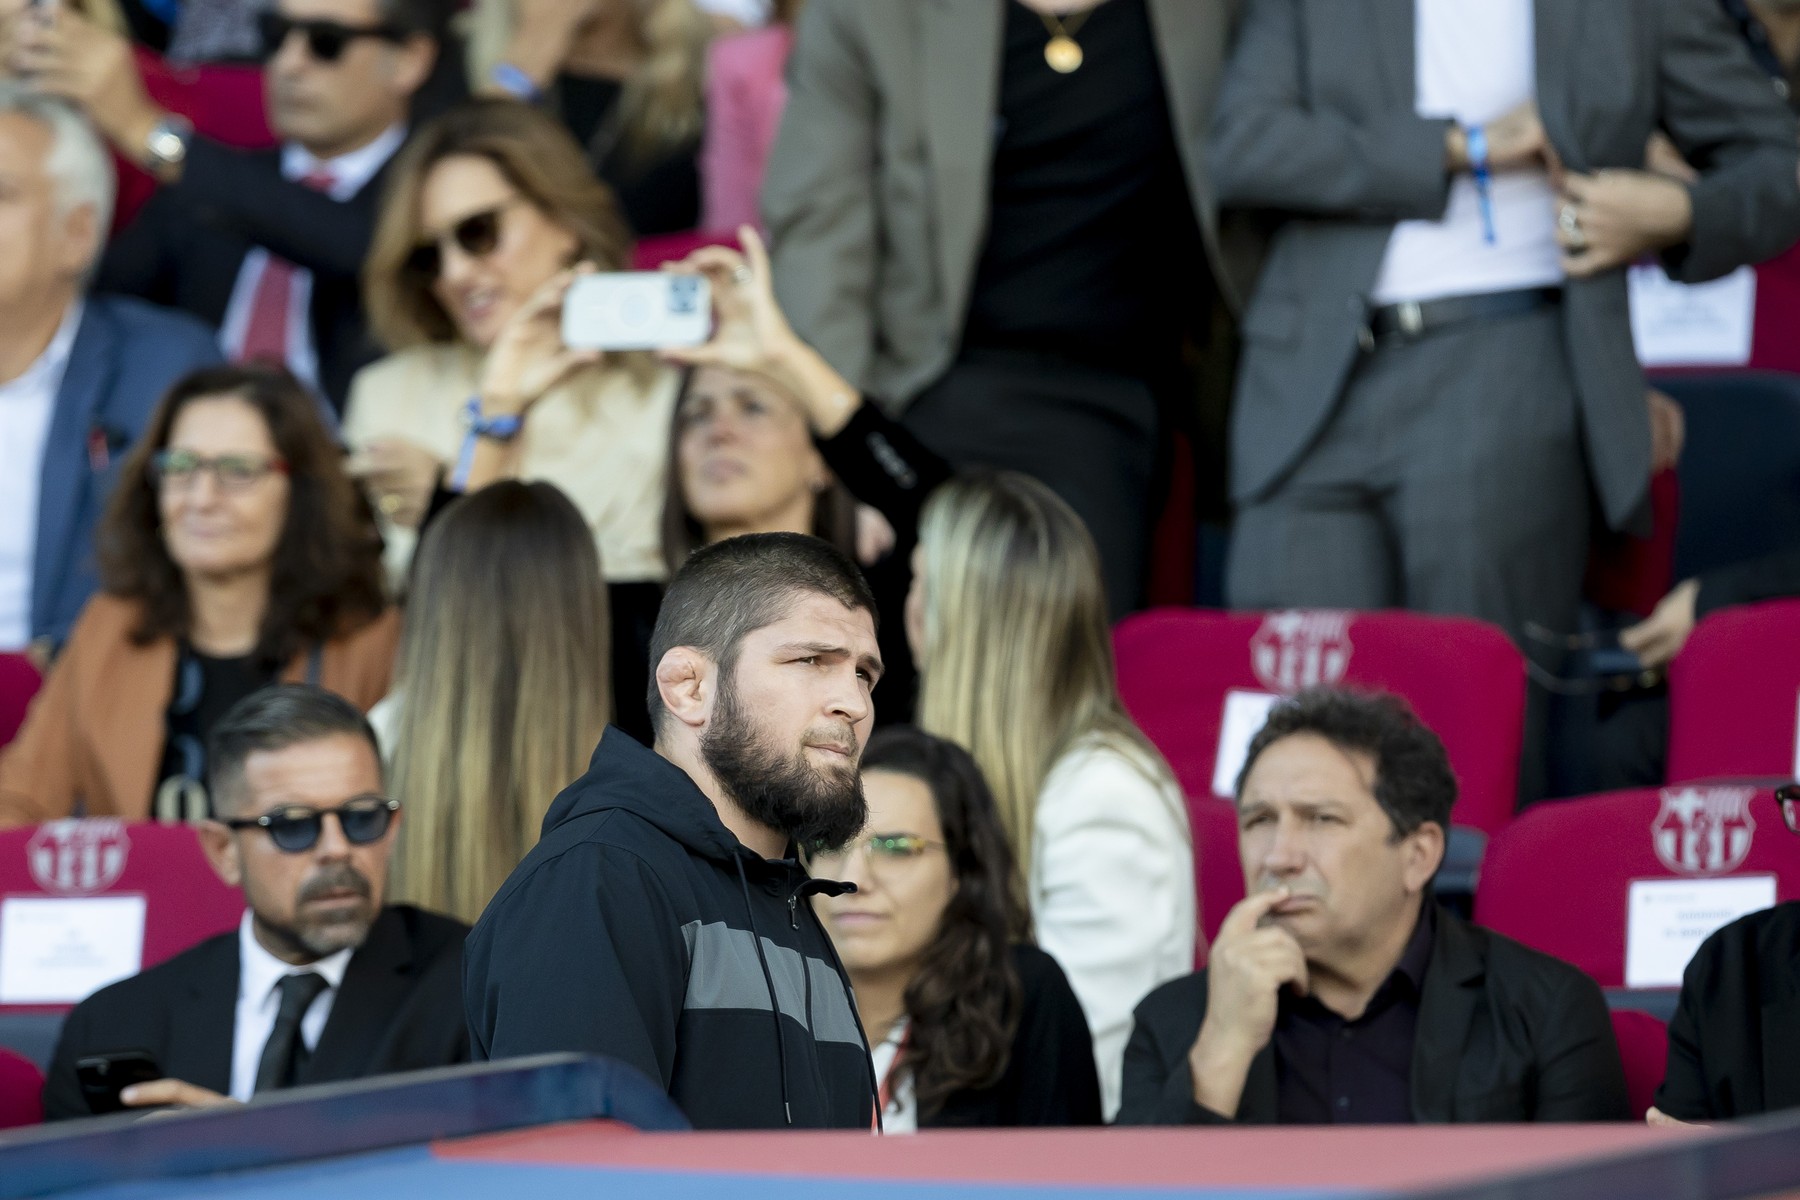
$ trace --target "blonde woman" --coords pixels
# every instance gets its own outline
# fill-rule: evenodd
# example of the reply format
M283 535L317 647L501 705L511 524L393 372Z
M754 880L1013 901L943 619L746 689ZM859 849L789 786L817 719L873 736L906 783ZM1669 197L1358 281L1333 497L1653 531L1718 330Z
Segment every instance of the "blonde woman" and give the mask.
M419 550L393 691L370 715L390 764L390 789L408 813L398 850L397 887L408 901L472 924L508 874L536 841L546 809L564 786L580 775L607 723L608 634L605 592L593 543L580 512L551 484L504 481L453 503L434 521Z
M344 426L358 472L384 524L391 583L402 584L418 529L444 490L469 493L502 478L542 479L554 483L572 499L592 530L608 584L614 627L614 711L631 732L646 732L647 640L665 575L660 533L668 442L679 378L645 354L602 358L562 346L560 303L576 269L618 270L629 257L629 240L606 188L593 179L573 140L551 117L514 101L474 101L423 127L396 160L364 276L367 306L379 336L394 353L360 372L352 385Z
M718 330L706 346L669 355L679 361L750 371L801 402L827 463L856 497L882 511L904 543L916 536L904 621L920 677L916 724L969 750L992 788L1024 877L1037 943L1063 966L1088 1018L1107 1118L1118 1108L1123 1055L1136 1003L1155 986L1192 970L1196 933L1194 856L1184 799L1167 765L1127 717L1117 692L1099 553L1075 512L1040 482L1012 472L956 477L794 336L773 297L763 242L753 229L743 228L744 256L719 246L697 251L684 266L708 274L718 300Z
M692 0L475 0L468 53L472 88L534 102L547 100L585 149L598 175L617 192L627 220L640 238L696 228L700 217L699 150L704 122L706 50L715 26Z

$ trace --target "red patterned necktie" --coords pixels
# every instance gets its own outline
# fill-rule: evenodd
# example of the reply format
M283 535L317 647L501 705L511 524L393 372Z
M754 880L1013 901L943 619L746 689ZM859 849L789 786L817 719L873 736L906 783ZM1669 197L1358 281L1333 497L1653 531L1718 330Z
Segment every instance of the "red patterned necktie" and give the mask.
M299 267L270 253L256 283L243 338L236 357L239 362L267 362L284 365L288 362L289 340L294 279ZM331 173L316 169L299 179L302 185L320 192L328 192L335 181Z

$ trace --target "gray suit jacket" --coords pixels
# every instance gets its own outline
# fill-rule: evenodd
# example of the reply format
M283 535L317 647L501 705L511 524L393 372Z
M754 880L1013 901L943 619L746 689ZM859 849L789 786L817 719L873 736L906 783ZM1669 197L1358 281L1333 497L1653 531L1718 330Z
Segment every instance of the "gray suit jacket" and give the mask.
M789 68L789 100L763 185L763 209L774 244L775 289L796 330L856 386L894 406L904 406L948 367L957 349L986 229L1006 0L812 0L802 15ZM1181 156L1214 276L1233 308L1252 272L1245 247L1230 253L1222 243L1203 149L1237 0L1148 0Z
M1260 499L1278 485L1326 423L1358 353L1358 332L1393 226L1402 219L1439 219L1446 206L1449 182L1443 169L1445 121L1415 116L1414 0L1249 0L1217 102L1208 159L1218 202L1277 213L1281 222L1243 322L1245 346L1233 418L1233 499ZM1690 240L1665 256L1675 278L1699 282L1780 253L1800 237L1800 191L1795 122L1714 0L1536 0L1538 104L1548 137L1570 171L1642 167L1649 134L1662 127L1703 177L1693 188L1694 226ZM1566 286L1562 315L1580 403L1591 474L1611 526L1632 524L1646 496L1651 450L1643 381L1631 343L1624 271L1615 271Z

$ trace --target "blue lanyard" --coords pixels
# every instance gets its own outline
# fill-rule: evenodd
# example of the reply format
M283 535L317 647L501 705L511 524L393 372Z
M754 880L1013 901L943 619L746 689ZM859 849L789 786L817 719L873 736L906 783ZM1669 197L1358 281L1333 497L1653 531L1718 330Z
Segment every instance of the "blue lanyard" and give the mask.
M1497 242L1492 191L1492 177L1490 169L1488 144L1484 128L1480 125L1472 125L1467 130L1466 136L1467 150L1478 198L1485 242L1492 246Z

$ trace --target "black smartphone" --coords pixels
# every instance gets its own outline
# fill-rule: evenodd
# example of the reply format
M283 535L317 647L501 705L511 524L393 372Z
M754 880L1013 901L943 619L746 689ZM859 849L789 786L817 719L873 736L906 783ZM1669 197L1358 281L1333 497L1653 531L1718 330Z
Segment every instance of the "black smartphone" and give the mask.
M79 1082L91 1112L95 1114L118 1112L125 1108L119 1096L126 1087L163 1078L164 1073L153 1055L143 1050L126 1050L86 1056L77 1060L76 1067Z

